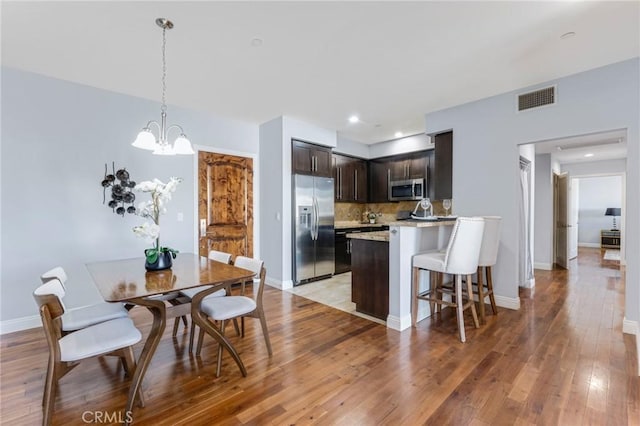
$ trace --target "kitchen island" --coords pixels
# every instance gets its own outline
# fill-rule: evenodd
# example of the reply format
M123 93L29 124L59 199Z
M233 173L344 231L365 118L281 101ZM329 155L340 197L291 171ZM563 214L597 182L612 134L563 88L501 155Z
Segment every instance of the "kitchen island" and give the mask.
M411 327L412 267L412 258L415 254L431 250L441 250L446 249L451 232L455 223L455 218L433 221L409 220L390 223L389 240L389 311L386 321L388 328L401 331ZM422 319L430 315L428 303L419 304L417 319ZM420 282L420 290L427 289L429 274L426 270L422 272Z
M352 248L352 300L356 305L356 310L385 320L388 328L401 331L411 327L412 258L415 254L431 250L446 249L455 219L455 218L434 221L406 220L389 223L390 230L364 233L349 233L346 237L351 239ZM419 320L430 315L428 303L420 303L417 316ZM429 272L422 271L419 287L421 291L426 289L429 282Z

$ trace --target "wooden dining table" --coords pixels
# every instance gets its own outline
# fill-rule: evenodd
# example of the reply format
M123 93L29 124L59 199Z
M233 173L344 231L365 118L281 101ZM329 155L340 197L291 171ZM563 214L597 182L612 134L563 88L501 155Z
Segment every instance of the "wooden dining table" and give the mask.
M183 316L190 313L193 321L216 340L229 352L245 378L247 372L236 350L220 331L210 323L200 309L202 299L213 292L236 283L251 281L255 272L219 262L191 253L180 253L173 261L172 267L166 270L149 272L145 270L145 258L138 258L88 263L86 266L104 300L108 302L119 302L146 307L153 315L152 326L136 365L128 397L126 412L131 414L146 371L165 330L167 319ZM170 299L181 290L200 287L201 286L212 286L200 292L188 303L166 306L165 300ZM139 400L139 405L143 406L144 402Z

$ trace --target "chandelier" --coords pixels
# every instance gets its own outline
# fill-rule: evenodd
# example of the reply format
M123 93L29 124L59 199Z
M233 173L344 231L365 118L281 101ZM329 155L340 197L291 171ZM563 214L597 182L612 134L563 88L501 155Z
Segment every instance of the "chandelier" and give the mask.
M159 18L155 21L158 26L162 28L162 94L161 117L160 123L154 120L148 122L146 126L141 130L132 146L147 150L152 150L154 154L159 155L194 154L191 144L184 133L182 127L176 124L170 125L167 129L166 120L167 122L166 112L167 108L166 101L166 30L173 28L173 24L170 20L163 18ZM167 138L168 132L173 129L178 129L180 133L172 145ZM151 131L151 125L156 125L158 132L158 138Z

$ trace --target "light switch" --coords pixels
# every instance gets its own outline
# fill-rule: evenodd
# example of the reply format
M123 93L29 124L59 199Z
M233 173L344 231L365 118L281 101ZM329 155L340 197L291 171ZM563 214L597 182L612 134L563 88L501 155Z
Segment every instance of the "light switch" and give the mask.
M200 222L200 235L203 236L206 234L206 221L205 219L201 219Z
M184 216L182 212L178 212L177 215L177 221L179 222L183 222L184 218Z
M275 216L276 220L279 221L281 220L281 216L280 212L277 212Z

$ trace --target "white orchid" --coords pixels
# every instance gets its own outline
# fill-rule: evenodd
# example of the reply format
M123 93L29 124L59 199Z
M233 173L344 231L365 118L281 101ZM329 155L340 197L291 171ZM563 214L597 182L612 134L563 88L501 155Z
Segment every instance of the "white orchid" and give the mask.
M171 199L171 195L177 188L182 179L177 177L171 177L167 185L157 179L141 182L135 186L134 190L142 192L147 192L151 193L151 200L139 203L137 209L137 213L140 217L151 219L153 223L145 223L142 225L134 227L133 231L135 235L150 240L151 242L155 240L155 248L146 250L148 260L157 258L157 254L164 251L170 251L175 254L175 250L167 248L162 248L159 243L160 228L159 223L159 216L166 213L166 205Z

